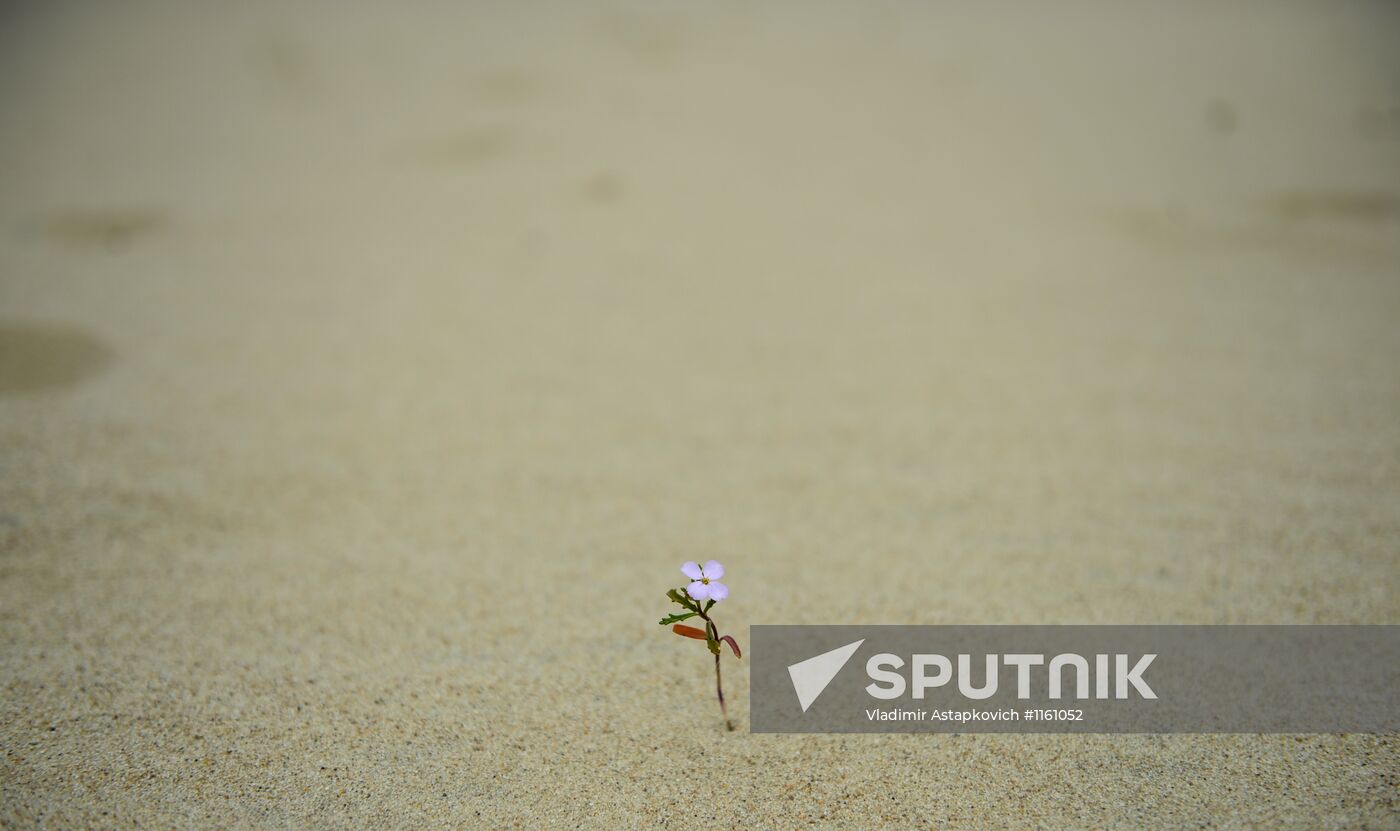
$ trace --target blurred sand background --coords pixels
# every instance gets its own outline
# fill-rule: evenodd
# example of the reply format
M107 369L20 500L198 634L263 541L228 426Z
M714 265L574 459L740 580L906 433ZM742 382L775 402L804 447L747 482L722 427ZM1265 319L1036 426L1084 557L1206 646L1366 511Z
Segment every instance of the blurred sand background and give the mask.
M1400 7L1393 4L387 4L7 4L0 28L0 825L19 827L1015 828L1400 827L1400 739L1394 736L776 736L721 732L704 651L656 627L684 559L722 559L733 596L715 612L742 640L755 623L1400 623ZM746 663L727 665L735 716L747 725Z

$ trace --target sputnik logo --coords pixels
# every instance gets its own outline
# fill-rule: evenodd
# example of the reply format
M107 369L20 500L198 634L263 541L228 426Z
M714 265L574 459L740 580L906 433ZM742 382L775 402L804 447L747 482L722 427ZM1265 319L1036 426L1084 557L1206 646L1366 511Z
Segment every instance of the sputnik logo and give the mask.
M864 641L863 639L788 666L789 674L804 714L808 709L845 665Z

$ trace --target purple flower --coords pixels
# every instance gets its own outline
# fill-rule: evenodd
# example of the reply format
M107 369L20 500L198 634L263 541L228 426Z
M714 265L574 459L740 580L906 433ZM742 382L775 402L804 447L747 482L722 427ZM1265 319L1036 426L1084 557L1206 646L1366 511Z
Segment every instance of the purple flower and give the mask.
M728 598L728 589L723 583L717 582L724 574L724 567L718 561L710 560L703 567L692 561L682 564L681 571L693 581L687 586L686 591L691 598L698 601L708 600L719 601Z

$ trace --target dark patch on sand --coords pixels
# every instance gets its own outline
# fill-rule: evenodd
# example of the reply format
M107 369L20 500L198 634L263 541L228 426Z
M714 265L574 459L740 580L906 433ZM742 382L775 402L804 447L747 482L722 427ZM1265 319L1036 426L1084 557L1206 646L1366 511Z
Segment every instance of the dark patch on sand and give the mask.
M1335 189L1289 191L1264 200L1261 207L1266 214L1288 222L1327 221L1375 223L1400 219L1400 194L1382 191Z
M508 156L518 146L518 140L512 131L502 126L492 125L468 130L425 143L422 147L419 156L423 161L433 164L456 166L474 166Z
M583 183L581 189L585 197L596 204L604 204L615 203L622 199L625 191L625 183L620 175L610 172L601 172L589 177Z
M485 74L469 79L467 86L472 97L480 102L493 105L517 105L526 103L536 98L541 94L543 86L537 79L525 73L517 71L499 71Z
M1341 233L1341 229L1313 226L1272 215L1231 220L1209 219L1197 216L1182 208L1121 210L1109 216L1110 225L1118 232L1140 243L1149 245L1165 255L1182 257L1245 254L1264 254L1316 262L1347 262L1369 266L1392 261L1397 254L1394 248L1375 238Z
M684 27L681 21L654 15L622 13L606 16L602 22L602 29L607 40L619 48L638 66L646 69L657 70L670 68L677 63L685 45Z
M304 101L314 96L320 86L310 50L301 38L288 34L272 34L261 39L251 48L250 59L254 70L266 83L270 89L280 94Z
M1223 99L1214 99L1206 103L1203 113L1203 118L1206 125L1211 131L1220 136L1229 136L1237 131L1239 120L1235 107L1228 101Z
M0 322L0 394L24 393L69 387L98 374L109 364L113 356L111 350L91 334L74 328L56 324Z
M1400 140L1400 105L1362 107L1358 110L1356 118L1357 129L1364 138L1374 141Z
M112 209L75 209L60 211L50 215L43 224L45 235L51 239L71 248L114 251L126 248L138 239L154 234L168 225L168 218L164 211L141 208L116 208Z

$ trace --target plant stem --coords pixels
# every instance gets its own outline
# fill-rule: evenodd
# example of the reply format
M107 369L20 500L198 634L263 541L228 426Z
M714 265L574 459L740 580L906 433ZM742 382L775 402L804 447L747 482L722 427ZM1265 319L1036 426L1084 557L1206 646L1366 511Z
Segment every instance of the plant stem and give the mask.
M718 699L728 732L734 732L734 727L727 714L727 710L723 693L722 686L720 661L721 655L717 653L715 659L716 686Z
M714 655L715 660L716 688L718 700L727 730L732 732L734 727L727 713L727 708L722 688L722 681L720 661L721 653L717 650ZM711 618L696 603L699 615L706 623L707 633L711 642L718 644L720 638L717 627Z

